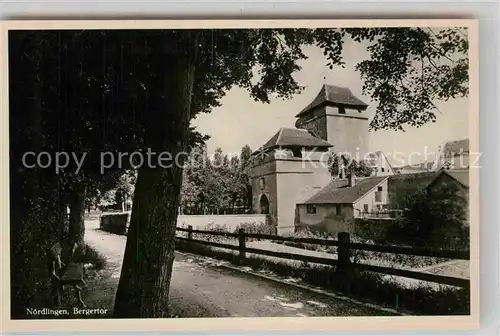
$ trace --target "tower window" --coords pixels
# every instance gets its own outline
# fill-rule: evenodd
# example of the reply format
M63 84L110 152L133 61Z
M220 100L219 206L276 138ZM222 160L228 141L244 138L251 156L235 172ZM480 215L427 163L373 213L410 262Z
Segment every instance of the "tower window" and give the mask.
M342 205L338 204L336 206L336 215L341 215L342 211L341 210L341 206Z
M345 107L341 106L343 107L339 107L338 110L339 114L346 114Z
M260 179L260 188L263 189L265 188L265 178L263 177L261 178Z
M294 157L301 158L302 156L302 152L300 148L293 148L292 151Z
M382 172L386 171L385 170L382 166L381 171Z

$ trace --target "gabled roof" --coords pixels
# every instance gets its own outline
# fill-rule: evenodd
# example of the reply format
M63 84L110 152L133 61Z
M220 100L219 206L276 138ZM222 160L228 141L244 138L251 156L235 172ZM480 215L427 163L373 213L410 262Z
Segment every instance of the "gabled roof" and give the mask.
M463 153L469 153L469 139L460 139L462 140L450 141L445 143L442 147L442 149L444 157L450 157L459 155Z
M372 177L357 179L354 187L348 187L348 180L345 179L341 180L333 180L326 186L316 194L303 203L306 204L352 204L365 195L382 182L388 178L386 175L382 177Z
M433 180L429 183L428 187L434 183L441 174L445 174L447 175L453 179L461 185L466 188L469 188L469 171L468 169L456 170L452 170L440 169L436 174L436 175Z
M307 130L299 129L286 128L282 128L274 135L262 146L261 150L278 147L287 147L294 146L305 147L328 148L333 146L324 140L313 136Z
M328 104L348 106L356 107L362 110L366 109L368 105L355 96L353 94L349 88L335 86L333 85L327 85L325 84L312 102L299 113L295 116L298 117L323 104Z
M467 188L469 188L469 170L467 169L465 170L445 170L445 173L452 177L453 178L463 186Z
M379 150L380 151L372 152L368 153L367 157L368 155L373 161L373 159L377 159L382 157L385 162L386 162L387 166L390 170L394 171L394 169L389 161L383 152ZM373 162L368 162L366 163L370 164ZM367 160L370 161L372 160ZM365 161L367 161L366 159Z
M427 187L433 180L436 176L436 172L420 172L418 173L405 174L389 176L388 185L388 202L391 208L396 209L401 209L406 207L408 198L417 192Z

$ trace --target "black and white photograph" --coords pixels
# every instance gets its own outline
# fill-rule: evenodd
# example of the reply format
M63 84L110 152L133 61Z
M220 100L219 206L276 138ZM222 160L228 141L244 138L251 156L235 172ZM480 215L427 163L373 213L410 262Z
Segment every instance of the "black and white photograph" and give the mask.
M420 25L367 20L367 24L308 24L252 21L248 26L182 24L154 28L144 24L117 27L47 25L42 28L10 28L7 32L8 75L9 193L9 266L4 265L5 280L10 282L10 320L248 318L470 316L476 293L470 285L477 276L471 235L477 234L477 174L481 160L477 145L476 106L472 100L471 71L476 71L470 52L477 47L473 21L422 21Z

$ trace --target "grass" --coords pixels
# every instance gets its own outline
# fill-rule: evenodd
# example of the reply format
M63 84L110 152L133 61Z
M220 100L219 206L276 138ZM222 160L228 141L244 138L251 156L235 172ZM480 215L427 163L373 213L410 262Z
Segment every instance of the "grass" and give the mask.
M469 289L456 288L447 286L439 286L438 290L434 287L422 285L409 288L397 282L384 279L381 275L370 272L353 272L347 287L344 281L345 277L333 267L277 258L250 254L244 261L240 260L237 251L229 251L218 248L214 248L192 243L176 242L176 250L184 251L228 261L237 265L250 267L256 271L268 270L279 276L296 278L307 284L338 292L342 292L351 297L364 301L369 301L392 308L410 312L417 315L470 315L470 293ZM202 237L192 237L197 240ZM223 238L225 243L229 239Z

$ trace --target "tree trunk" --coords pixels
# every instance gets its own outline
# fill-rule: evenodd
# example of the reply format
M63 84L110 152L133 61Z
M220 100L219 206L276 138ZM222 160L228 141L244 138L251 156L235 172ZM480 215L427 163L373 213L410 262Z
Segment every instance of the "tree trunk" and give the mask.
M84 244L85 224L84 225L85 205L87 186L85 182L76 182L73 187L69 199L69 204L70 212L68 237L65 256L67 259L71 257L71 253L74 246L76 243L78 248L83 248Z
M174 161L170 167L140 167L136 184L130 224L119 285L115 300L114 317L123 318L149 318L168 317L167 303L174 256L174 243L182 180L182 162L177 163ZM172 158L184 159L186 155L176 155L186 152L190 119L191 97L193 90L195 64L189 56L171 55L162 61L163 67L155 68L157 73L164 74L157 86L162 90L155 94L161 97L157 111L150 111L150 119L146 119L147 137L145 144L154 152L169 152Z

